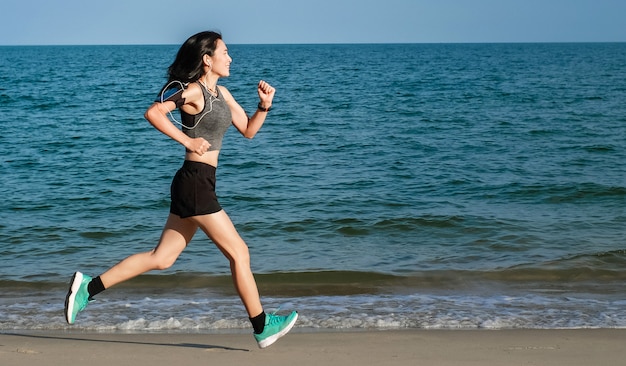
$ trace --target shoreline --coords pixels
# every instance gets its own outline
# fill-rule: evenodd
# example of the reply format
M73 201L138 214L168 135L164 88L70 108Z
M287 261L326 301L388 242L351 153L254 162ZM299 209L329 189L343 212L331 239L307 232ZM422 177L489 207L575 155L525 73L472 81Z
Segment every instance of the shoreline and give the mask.
M49 366L81 363L92 365L132 364L136 366L175 364L188 365L203 362L212 364L299 365L414 365L418 364L439 365L567 365L571 366L597 364L615 365L623 362L626 355L623 345L626 338L626 329L540 329L474 330L423 330L325 331L296 329L275 344L264 350L258 348L251 334L235 333L103 333L31 331L0 332L0 360L2 365Z

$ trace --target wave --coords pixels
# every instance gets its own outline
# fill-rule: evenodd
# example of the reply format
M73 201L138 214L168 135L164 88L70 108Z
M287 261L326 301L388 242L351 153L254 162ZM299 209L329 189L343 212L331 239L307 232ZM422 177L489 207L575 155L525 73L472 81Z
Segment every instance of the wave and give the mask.
M583 288L579 286L581 278L569 273L523 269L487 272L441 271L394 275L366 272L310 272L265 274L258 277L264 305L267 311L297 309L301 315L297 327L312 329L403 329L407 328L434 329L580 328L585 327L624 328L623 274L589 284ZM195 274L178 274L170 276L142 276L115 289L99 295L80 316L79 322L70 329L81 331L114 332L167 332L186 331L203 332L248 330L250 326L240 301L235 292L219 293L232 287L229 276L210 276ZM63 301L66 287L55 283L1 281L0 290L0 330L70 330L63 317ZM203 288L210 283L222 287L217 291ZM515 283L532 283L522 290ZM554 277L564 281L558 287ZM587 272L587 279L598 277ZM612 283L613 289L605 288Z
M358 294L373 294L400 293L443 290L448 291L461 291L484 288L490 286L514 286L519 289L533 288L539 285L571 288L575 287L585 291L595 291L593 286L598 286L596 290L619 287L626 281L626 249L612 252L583 255L565 259L569 266L564 267L563 263L546 263L539 266L522 266L511 268L479 271L465 270L435 270L396 274L356 271L311 271L264 273L255 275L261 293L271 296L309 296L313 295L336 296L346 296ZM234 294L231 275L216 275L184 272L172 274L149 274L140 276L117 286L121 291L150 290L182 292L187 290L208 289L217 293ZM41 280L41 275L24 280L0 280L0 290L15 292L43 291L47 289L58 290L66 288L67 284L63 282ZM609 264L604 267L597 265L599 261Z

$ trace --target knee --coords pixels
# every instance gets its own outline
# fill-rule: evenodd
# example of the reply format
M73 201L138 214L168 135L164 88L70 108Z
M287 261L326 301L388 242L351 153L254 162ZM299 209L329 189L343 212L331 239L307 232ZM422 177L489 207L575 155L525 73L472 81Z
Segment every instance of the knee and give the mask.
M156 255L153 255L153 269L156 270L165 270L173 266L173 265L176 261L177 258L160 257Z
M244 244L245 245L240 246L237 250L232 252L229 256L232 264L238 266L250 266L250 255L248 247Z
M165 270L171 267L174 263L174 261L159 261L161 262L156 262L154 268L156 270Z

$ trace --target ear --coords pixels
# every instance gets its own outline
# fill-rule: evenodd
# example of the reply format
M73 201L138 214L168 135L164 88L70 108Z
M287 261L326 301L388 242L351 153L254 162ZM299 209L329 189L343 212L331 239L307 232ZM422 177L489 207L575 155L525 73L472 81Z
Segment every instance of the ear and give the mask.
M203 61L206 66L211 67L212 67L211 59L209 55L207 54L206 53L203 57Z

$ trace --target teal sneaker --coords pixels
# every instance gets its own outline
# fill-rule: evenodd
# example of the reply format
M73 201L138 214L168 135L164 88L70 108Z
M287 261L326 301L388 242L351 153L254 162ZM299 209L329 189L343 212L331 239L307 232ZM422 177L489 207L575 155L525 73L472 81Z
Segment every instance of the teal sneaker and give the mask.
M279 316L274 313L266 315L265 324L263 332L259 334L253 334L260 348L265 348L271 345L280 338L288 333L294 325L298 317L298 313L294 310L289 316Z
M69 324L73 324L78 313L79 312L85 309L90 300L87 287L92 278L79 272L76 271L70 282L70 286L66 297L65 306L65 316L66 320Z

